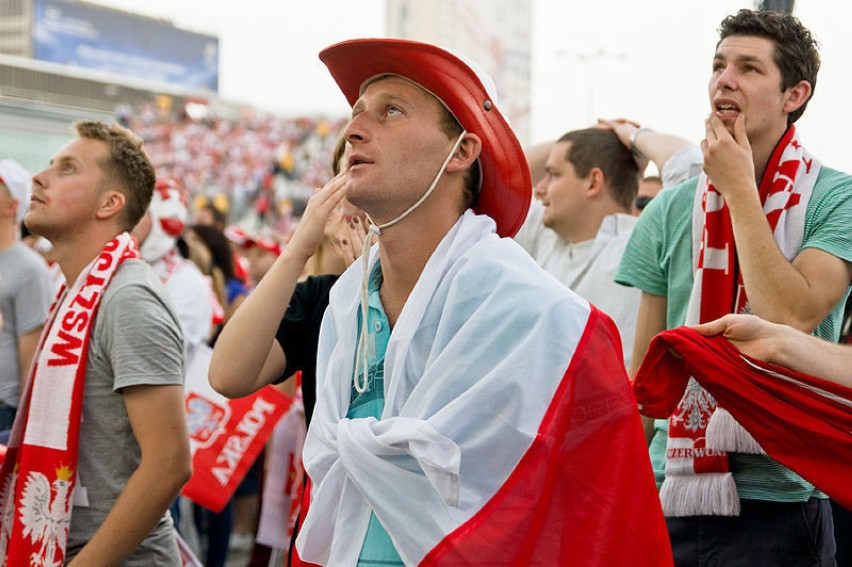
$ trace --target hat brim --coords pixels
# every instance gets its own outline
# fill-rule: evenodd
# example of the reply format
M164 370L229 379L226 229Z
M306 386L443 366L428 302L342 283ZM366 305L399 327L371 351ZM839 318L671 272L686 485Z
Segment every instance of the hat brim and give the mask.
M354 105L360 95L362 84L375 76L387 74L398 75L414 82L438 98L450 111L466 131L476 134L482 140L482 149L479 161L482 175L482 189L475 211L489 216L496 222L498 235L509 237L514 236L525 220L532 197L532 186L529 168L521 146L514 132L495 105L475 72L459 58L446 51L431 44L394 39L358 39L341 42L321 51L319 57L328 68L350 105Z

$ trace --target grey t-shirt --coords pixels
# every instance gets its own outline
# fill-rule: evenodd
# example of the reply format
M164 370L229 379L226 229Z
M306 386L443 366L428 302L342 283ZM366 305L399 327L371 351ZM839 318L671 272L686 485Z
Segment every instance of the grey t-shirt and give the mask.
M12 407L18 407L20 392L20 365L32 362L18 360L18 337L33 331L44 324L52 300L54 286L47 264L38 254L19 241L0 253L0 315L2 319L0 326L0 401Z
M101 301L91 337L84 395L78 468L78 486L82 486L89 506L79 506L76 493L67 548L67 559L76 555L103 522L130 477L140 463L141 453L130 424L121 391L124 387L140 385L171 385L183 383L183 341L177 317L165 290L146 264L138 260L127 260L118 268ZM167 511L156 528L122 564L128 567L180 566L171 517Z

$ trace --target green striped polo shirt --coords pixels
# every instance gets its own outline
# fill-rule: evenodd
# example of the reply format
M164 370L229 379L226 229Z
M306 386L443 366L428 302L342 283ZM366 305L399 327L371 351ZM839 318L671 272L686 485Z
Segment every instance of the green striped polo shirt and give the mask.
M690 293L693 283L692 238L692 207L699 178L693 178L659 194L644 210L627 246L615 278L618 283L639 288L648 293L667 298L667 329L684 325ZM821 167L806 213L802 248L817 248L852 263L852 177L827 167ZM767 456L731 454L731 467L741 498L785 502L805 501L812 496L825 496L809 483L793 472ZM658 486L664 477L667 427L667 420L656 420L656 433L649 449ZM814 335L836 342L839 336L845 302L850 290L848 288L843 299L815 329Z

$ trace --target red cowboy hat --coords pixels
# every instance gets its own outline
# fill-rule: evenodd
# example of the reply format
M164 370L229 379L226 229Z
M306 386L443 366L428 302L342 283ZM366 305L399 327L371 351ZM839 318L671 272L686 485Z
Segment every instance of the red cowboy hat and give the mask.
M482 140L482 150L479 159L482 176L481 193L475 211L489 216L496 222L498 235L509 237L514 236L525 220L532 196L532 186L529 169L522 148L513 131L494 103L494 99L483 84L491 81L482 73L477 73L471 65L452 53L430 44L398 39L356 39L335 44L320 52L319 57L327 67L350 104L354 105L361 93L362 86L371 78L381 75L398 75L414 82L440 100L466 131L476 134Z

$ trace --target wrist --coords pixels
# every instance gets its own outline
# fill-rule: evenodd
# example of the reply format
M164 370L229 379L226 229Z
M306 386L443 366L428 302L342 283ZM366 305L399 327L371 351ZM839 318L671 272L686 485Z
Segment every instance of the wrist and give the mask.
M653 131L652 129L645 127L639 127L632 132L629 137L629 148L636 157L641 159L647 157L638 149L637 144L638 137L644 132Z

